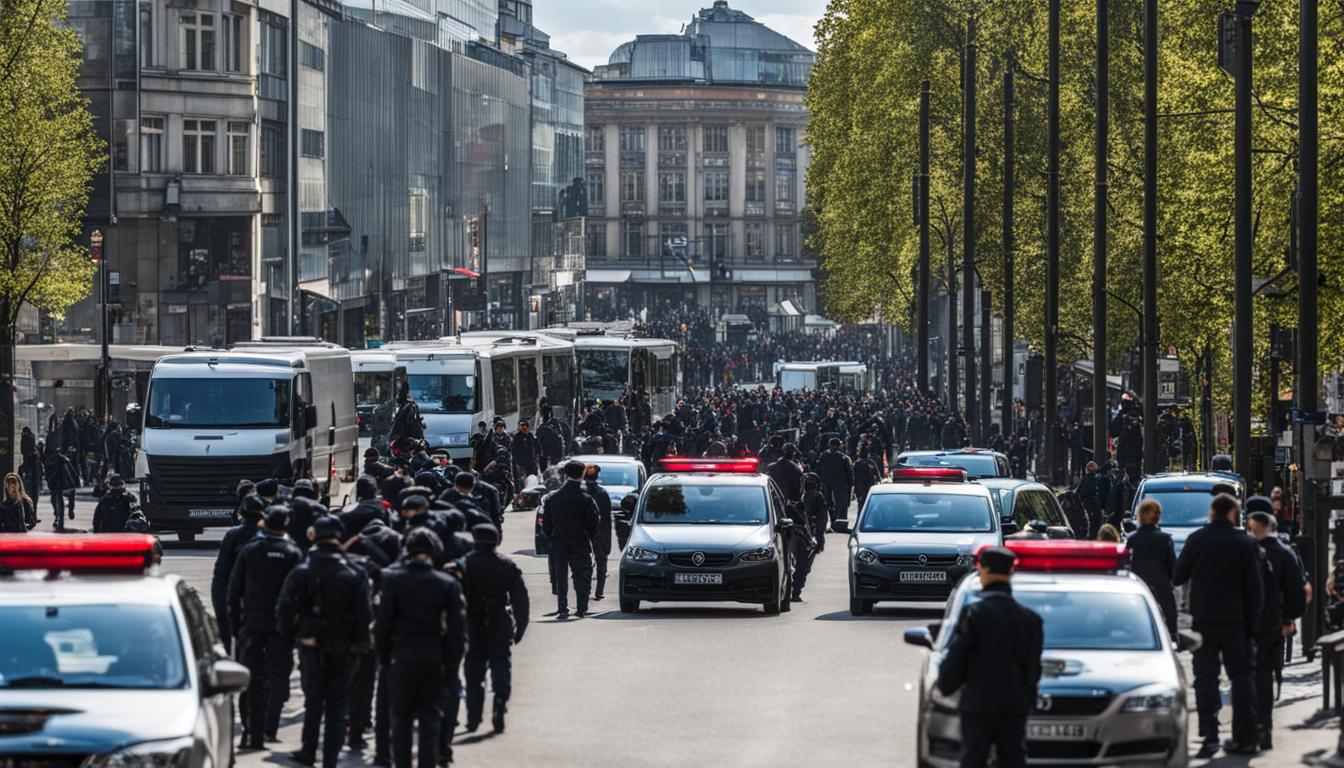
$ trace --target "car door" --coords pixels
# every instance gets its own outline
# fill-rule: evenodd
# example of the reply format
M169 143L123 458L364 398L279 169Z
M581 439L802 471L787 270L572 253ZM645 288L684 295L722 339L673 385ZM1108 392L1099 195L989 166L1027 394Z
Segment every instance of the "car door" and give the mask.
M787 574L791 573L792 565L788 558L788 550L786 546L784 533L779 529L779 521L789 517L785 500L773 480L768 480L769 488L770 505L772 510L769 523L773 532L772 534L777 550L780 554L780 561L784 563L784 582L787 587Z
M222 643L219 639L215 621L207 612L196 590L184 583L179 583L177 589L180 604L187 624L192 653L196 666L199 689L202 693L201 702L203 718L207 730L206 738L214 757L214 765L227 766L232 764L233 724L233 696L224 692L206 697L203 693L209 681L214 662L224 656Z

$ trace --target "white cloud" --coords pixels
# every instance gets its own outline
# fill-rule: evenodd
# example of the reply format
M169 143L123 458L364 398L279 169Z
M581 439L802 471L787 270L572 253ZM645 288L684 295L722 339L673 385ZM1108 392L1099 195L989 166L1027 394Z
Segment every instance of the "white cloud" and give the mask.
M633 34L592 30L559 33L552 36L550 44L553 49L563 52L572 60L590 70L599 65L606 64L612 51L621 44L634 38Z
M793 14L766 14L755 18L766 26L815 51L817 47L813 35L815 26L821 16Z

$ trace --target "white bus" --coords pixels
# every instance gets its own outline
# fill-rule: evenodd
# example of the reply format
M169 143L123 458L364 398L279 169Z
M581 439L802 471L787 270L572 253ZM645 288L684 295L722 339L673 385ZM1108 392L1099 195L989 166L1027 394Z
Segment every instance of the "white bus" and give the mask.
M360 437L370 437L377 446L390 428L395 408L395 378L396 356L394 352L386 349L365 349L351 351L355 404L358 421L358 429Z
M817 362L796 361L792 362L775 362L773 371L776 387L784 391L835 389L840 386L840 364L831 362Z
M576 334L574 338L579 366L582 376L582 397L586 400L612 400L620 398L626 390L649 393L652 411L656 418L673 411L682 388L681 356L677 344L669 340L625 336Z
M476 331L463 334L460 342L467 345L499 342L517 339L524 343L528 340L534 340L539 353L540 390L541 396L552 408L555 418L573 424L578 414L580 383L575 344L571 341L538 331ZM522 388L525 368L529 370L530 363L519 362L519 381ZM525 360L528 356L524 354L518 359Z

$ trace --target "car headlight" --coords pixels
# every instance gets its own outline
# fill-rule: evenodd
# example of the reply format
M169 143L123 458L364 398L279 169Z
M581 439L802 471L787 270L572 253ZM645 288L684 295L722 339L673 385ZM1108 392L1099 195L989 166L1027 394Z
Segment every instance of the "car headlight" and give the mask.
M775 550L773 546L768 546L749 550L740 554L739 559L740 562L756 562L772 560L775 556Z
M866 548L859 548L855 554L855 558L860 562L864 564L872 564L878 560L878 555L874 552Z
M97 757L90 764L91 768L186 768L190 765L195 740L190 736L184 736L176 739L146 742L129 746L110 754Z
M972 559L970 555L966 554L959 554L955 563L957 567L963 567L961 568L969 567L972 563Z
M1162 686L1149 686L1138 690L1128 695L1122 709L1122 713L1139 714L1168 713L1177 708L1180 702L1179 692L1173 688Z
M657 551L636 546L630 546L625 551L625 558L635 562L656 562L661 554Z

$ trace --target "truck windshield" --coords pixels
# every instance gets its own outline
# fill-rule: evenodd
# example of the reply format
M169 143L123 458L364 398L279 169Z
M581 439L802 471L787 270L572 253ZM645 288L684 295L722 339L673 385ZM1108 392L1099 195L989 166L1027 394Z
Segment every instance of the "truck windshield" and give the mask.
M407 379L410 398L415 401L422 413L473 413L477 410L476 401L475 376L468 374L408 374Z
M219 378L161 378L152 380L145 424L150 428L284 428L289 426L291 418L291 384L289 380L266 378Z
M628 385L630 372L630 352L625 350L584 349L579 351L579 357L585 394L602 399L613 399L620 396Z

